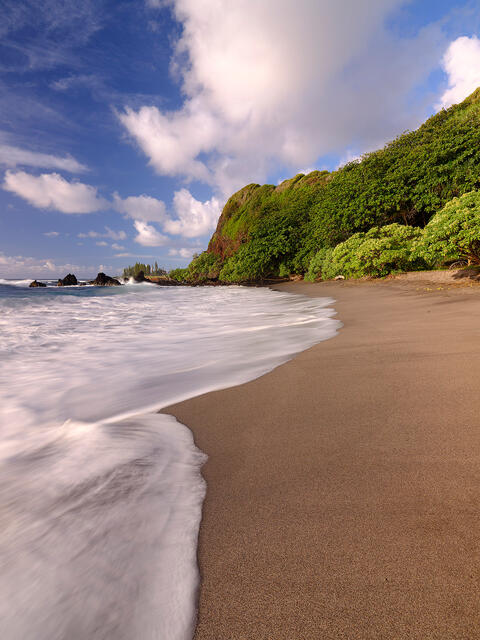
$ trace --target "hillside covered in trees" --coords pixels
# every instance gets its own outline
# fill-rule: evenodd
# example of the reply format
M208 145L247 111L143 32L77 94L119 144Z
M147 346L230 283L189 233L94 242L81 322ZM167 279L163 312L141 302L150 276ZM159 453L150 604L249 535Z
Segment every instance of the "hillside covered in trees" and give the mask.
M312 280L321 275L323 266L328 277L334 276L336 269L332 267L332 253L358 252L359 244L367 246L381 264L370 275L385 275L390 271L432 267L432 256L441 261L443 253L429 251L422 230L432 217L454 199L480 188L480 89L478 89L462 103L441 111L425 122L418 130L405 133L380 150L365 155L358 161L354 161L333 172L315 171L307 175L299 174L277 186L250 184L231 196L224 208L207 250L193 260L187 269L176 270L171 274L179 280L202 282L209 279L230 282L258 281L269 277L303 273ZM444 257L453 259L461 254L450 251ZM352 267L350 275L369 275L357 271ZM382 251L388 254L383 261L379 256ZM345 259L339 269L344 269Z

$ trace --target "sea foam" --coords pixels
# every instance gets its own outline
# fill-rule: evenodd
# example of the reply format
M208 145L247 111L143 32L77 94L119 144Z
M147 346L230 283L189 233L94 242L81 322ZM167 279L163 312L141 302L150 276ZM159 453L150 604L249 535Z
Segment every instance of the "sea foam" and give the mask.
M305 348L334 335L339 326L328 299L311 299L266 290L237 287L201 288L166 288L137 284L119 288L69 288L25 289L25 280L0 286L0 424L0 507L6 526L0 538L0 635L11 640L101 639L182 640L193 637L198 583L196 544L205 487L200 471L206 456L195 447L190 430L172 417L154 411L200 393L245 382L267 372Z

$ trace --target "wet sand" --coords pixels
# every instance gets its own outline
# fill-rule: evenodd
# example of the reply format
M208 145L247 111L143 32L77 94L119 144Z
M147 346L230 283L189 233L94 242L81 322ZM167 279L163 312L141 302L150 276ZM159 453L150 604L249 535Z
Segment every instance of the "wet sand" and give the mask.
M198 446L210 456L203 472L208 485L199 544L199 560L202 579L196 640L431 639L480 639L480 286L443 288L418 280L406 281L280 285L284 291L336 298L335 307L344 326L336 337L315 346L262 378L234 388L210 393L165 409L191 428Z

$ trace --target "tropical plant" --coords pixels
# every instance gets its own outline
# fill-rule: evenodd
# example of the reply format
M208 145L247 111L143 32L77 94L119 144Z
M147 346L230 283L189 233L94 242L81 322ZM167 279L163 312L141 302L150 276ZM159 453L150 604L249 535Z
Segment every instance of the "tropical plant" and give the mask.
M167 273L170 278L179 282L186 282L187 280L188 272L188 268L178 268L171 270Z
M432 264L439 264L454 260L464 259L473 264L480 264L480 191L473 191L452 200L439 212L433 216L425 228L423 236L417 247L417 255Z
M329 279L341 274L348 278L355 278L367 276L376 277L382 277L395 272L421 269L426 267L425 261L416 252L416 244L423 233L421 229L409 226L394 223L383 227L374 227L365 233L361 232L355 234L345 241L339 244L333 249L328 250L322 249L312 259L306 279L315 280L320 274L323 279Z

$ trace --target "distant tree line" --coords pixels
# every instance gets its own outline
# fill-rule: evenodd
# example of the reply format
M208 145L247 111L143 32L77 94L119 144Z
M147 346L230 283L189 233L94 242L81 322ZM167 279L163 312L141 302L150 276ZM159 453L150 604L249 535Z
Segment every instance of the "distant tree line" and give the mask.
M162 276L167 275L166 270L158 266L158 264L155 260L155 263L151 265L137 262L135 265L124 268L123 273L123 277L134 277L138 275L142 270L145 276Z

